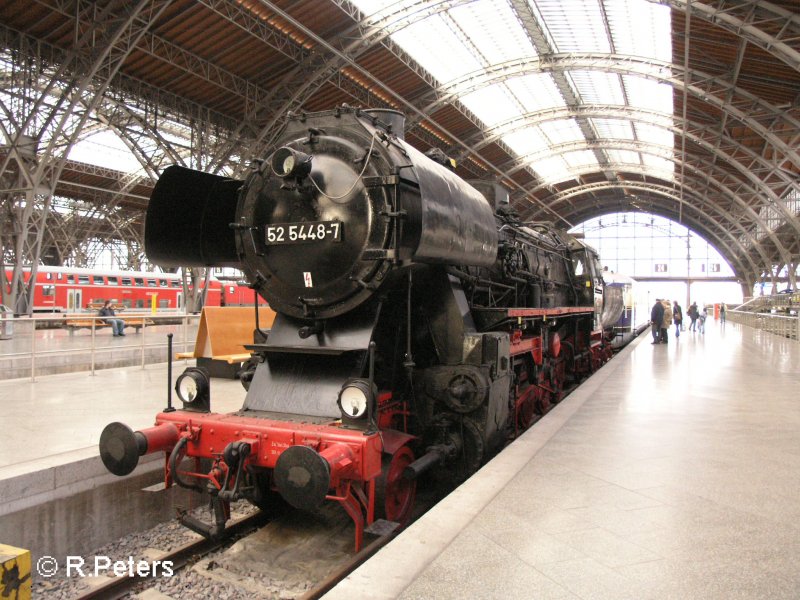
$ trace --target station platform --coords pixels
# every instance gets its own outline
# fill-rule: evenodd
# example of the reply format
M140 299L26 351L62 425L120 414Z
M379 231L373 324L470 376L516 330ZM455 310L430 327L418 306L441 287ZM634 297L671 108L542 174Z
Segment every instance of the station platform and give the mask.
M800 598L800 436L800 407L795 400L800 382L800 343L733 323L722 325L708 321L706 335L686 331L667 345L651 345L649 334L642 335L501 454L331 591L326 598L689 598ZM0 541L32 549L32 555L70 553L95 547L119 533L112 518L103 532L91 515L100 513L100 502L119 503L118 496L107 498L109 486L118 479L104 471L96 451L100 433L108 421L121 420L135 429L151 425L154 414L164 407L167 387L166 364L45 376L0 382L0 402L4 408L0 441ZM144 458L137 472L148 471L151 479L134 481L114 493L137 498L136 515L158 504L162 513L152 515L153 523L171 518L172 506L132 493L159 480L164 458L156 455ZM212 410L223 412L239 409L246 393L237 380L212 379ZM66 508L36 510L31 506L78 494L83 494ZM87 519L78 537L57 525L77 514ZM17 540L44 519L47 536ZM173 378L187 365L175 361Z
M3 408L0 434L0 543L30 550L34 564L41 556L52 556L61 561L68 555L80 555L121 537L173 519L177 506L193 508L199 501L176 487L163 491L163 454L143 456L133 474L121 479L108 472L100 460L98 446L100 434L108 422L121 421L136 429L152 426L155 414L165 407L167 391L167 365L161 364L95 371L95 375L85 372L38 376L34 382L30 378L0 381L0 404ZM230 412L240 409L246 392L239 381L213 378L211 384L211 405L213 410ZM173 365L173 379L195 361L176 361ZM141 494L144 488L154 493Z
M666 345L652 345L649 333L642 335L503 452L327 594L326 600L361 598L442 599L454 598L556 599L800 598L800 402L800 343L747 327L708 321L705 335L686 331Z
M136 429L153 426L154 415L165 407L168 387L166 362L142 367L97 370L94 375L84 372L39 376L35 382L25 379L0 381L0 403L3 407L3 433L0 437L0 480L4 474L25 472L45 466L55 466L80 458L97 455L100 433L109 422L121 421ZM229 412L240 409L246 393L239 380L212 378L212 411ZM173 366L173 381L188 365L194 365L194 361L174 361ZM173 403L180 405L173 388Z

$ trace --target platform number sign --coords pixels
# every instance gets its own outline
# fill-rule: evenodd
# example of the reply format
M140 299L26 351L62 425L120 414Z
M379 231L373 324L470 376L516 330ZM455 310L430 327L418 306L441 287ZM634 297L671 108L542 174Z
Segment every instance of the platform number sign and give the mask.
M313 287L312 277L310 272L304 272L303 275L305 287L309 288Z
M656 263L655 266L655 272L658 273L666 273L667 271L667 264L665 263Z

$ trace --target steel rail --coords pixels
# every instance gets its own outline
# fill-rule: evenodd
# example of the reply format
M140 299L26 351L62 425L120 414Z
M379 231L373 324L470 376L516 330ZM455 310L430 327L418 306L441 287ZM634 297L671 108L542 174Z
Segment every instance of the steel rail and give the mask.
M259 511L232 522L226 529L227 535L222 539L213 541L205 538L201 538L183 545L172 551L164 553L151 561L171 562L174 572L181 570L201 557L225 545L232 537L263 525L267 517ZM137 574L131 575L126 575L110 578L105 582L94 588L78 596L76 600L86 600L93 599L110 600L120 598L126 594L136 585L151 578L147 576L141 576Z

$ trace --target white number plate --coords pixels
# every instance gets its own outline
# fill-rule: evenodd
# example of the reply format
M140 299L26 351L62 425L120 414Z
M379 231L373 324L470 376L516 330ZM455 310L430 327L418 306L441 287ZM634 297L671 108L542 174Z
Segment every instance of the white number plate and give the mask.
M294 244L311 243L323 241L341 242L342 224L338 221L323 221L318 222L290 223L267 225L265 231L265 240L267 245Z

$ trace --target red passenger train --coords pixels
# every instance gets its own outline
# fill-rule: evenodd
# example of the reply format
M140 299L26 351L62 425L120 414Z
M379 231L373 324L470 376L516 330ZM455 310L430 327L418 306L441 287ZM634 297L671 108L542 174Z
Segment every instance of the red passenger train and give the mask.
M130 309L150 310L154 302L158 310L178 311L184 309L185 297L180 275L167 273L117 271L67 267L41 266L37 269L33 306L33 313L54 313L77 312L87 307L99 304L108 299L120 306ZM219 280L211 277L205 303L208 306L232 306L253 305L254 293L245 283ZM30 269L25 269L24 278L26 284L30 279ZM6 277L11 280L11 269L6 269ZM261 305L266 303L259 298Z

